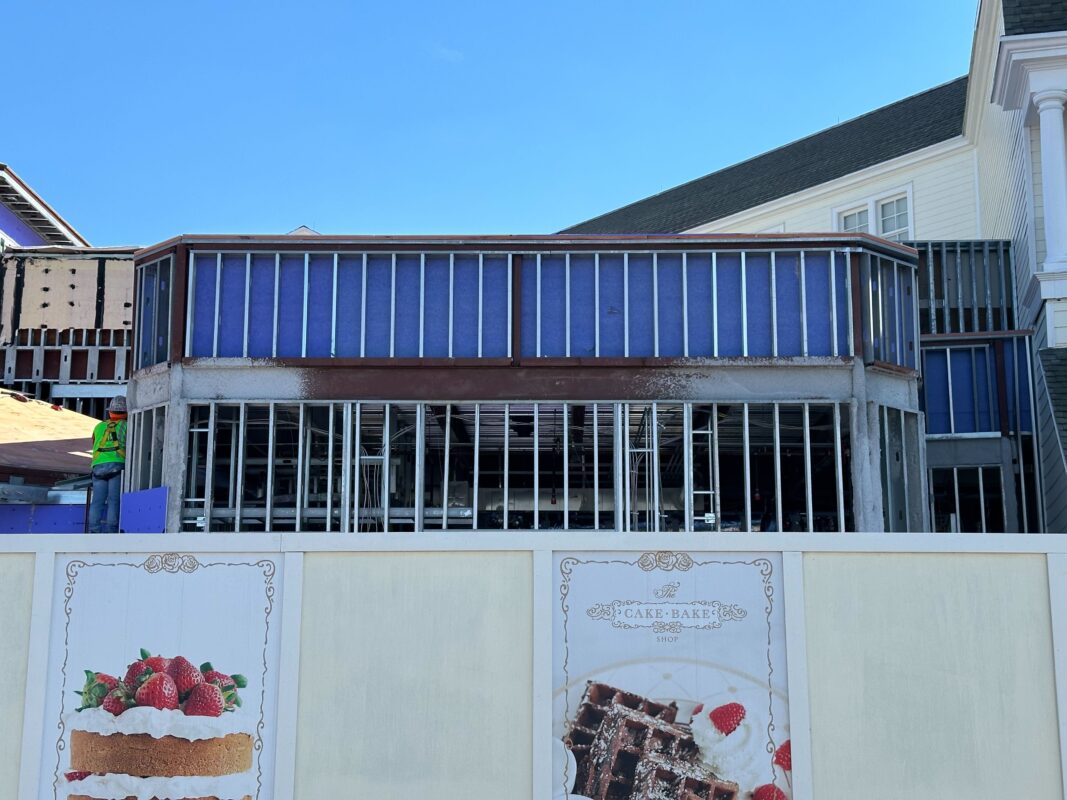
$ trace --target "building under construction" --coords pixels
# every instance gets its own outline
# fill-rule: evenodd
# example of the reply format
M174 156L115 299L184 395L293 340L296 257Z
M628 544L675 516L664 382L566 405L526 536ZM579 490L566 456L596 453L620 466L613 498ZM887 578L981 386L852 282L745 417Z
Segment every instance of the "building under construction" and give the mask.
M444 529L667 531L916 531L930 528L919 384L918 252L865 234L792 236L268 237L184 236L138 252L128 490L166 486L168 531L410 531Z

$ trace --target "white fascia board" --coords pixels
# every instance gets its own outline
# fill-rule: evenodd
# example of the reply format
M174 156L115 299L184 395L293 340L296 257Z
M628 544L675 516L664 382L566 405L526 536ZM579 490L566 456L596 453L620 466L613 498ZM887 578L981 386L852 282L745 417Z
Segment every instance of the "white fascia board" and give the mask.
M41 203L31 190L27 191L28 187L23 183L19 177L9 170L3 170L0 174L6 181L25 201L31 205L74 244L86 247L90 246L87 240L54 212Z
M825 195L867 182L898 170L918 166L967 151L973 144L967 137L960 135L953 138L829 181L716 220L687 229L681 233L710 233L731 225L745 222L755 217L775 212L797 204L816 200Z

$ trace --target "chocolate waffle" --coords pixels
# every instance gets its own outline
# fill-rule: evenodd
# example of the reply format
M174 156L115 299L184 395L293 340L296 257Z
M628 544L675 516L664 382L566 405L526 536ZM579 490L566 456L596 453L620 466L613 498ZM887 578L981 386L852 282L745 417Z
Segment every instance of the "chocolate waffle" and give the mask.
M676 723L677 705L666 705L599 683L589 682L568 736L568 744L577 762L575 792L597 800L739 800L739 787L734 783L722 780L697 762L698 750L687 726Z

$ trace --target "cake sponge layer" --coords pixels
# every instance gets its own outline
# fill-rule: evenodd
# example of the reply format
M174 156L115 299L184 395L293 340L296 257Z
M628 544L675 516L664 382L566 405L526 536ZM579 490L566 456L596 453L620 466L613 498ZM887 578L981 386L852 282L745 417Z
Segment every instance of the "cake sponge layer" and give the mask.
M145 734L114 734L106 736L85 731L73 730L70 739L71 770L95 773L121 773L130 775L167 777L184 776L217 776L235 774L251 769L253 757L253 741L251 735L240 733L204 740L189 740L168 736L157 739Z

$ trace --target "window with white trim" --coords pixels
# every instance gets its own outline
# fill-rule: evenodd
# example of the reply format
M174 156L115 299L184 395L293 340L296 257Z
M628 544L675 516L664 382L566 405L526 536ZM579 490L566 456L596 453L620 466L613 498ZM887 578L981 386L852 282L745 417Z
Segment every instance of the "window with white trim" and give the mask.
M839 220L839 227L842 232L850 233L855 232L869 232L868 208L858 208L841 214Z
M831 220L835 230L844 233L871 233L892 241L904 241L913 238L910 213L911 195L909 186L904 188L878 194L852 204L833 209Z
M882 201L878 204L879 210L879 236L894 241L901 241L908 238L909 229L907 196L903 196Z

